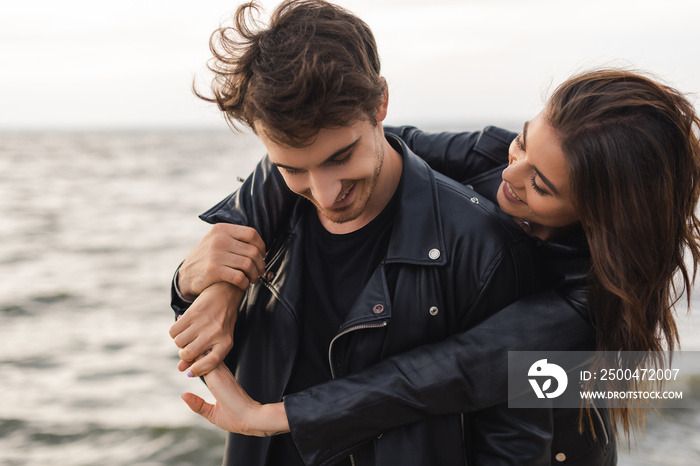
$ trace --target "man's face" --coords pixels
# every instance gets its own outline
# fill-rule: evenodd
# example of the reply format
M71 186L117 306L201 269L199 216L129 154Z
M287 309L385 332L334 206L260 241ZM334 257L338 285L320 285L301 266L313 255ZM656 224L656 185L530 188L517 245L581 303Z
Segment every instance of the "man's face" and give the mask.
M384 139L378 126L363 120L346 127L320 130L313 142L308 146L301 148L293 148L275 143L264 135L264 131L260 131L261 139L267 149L272 163L278 167L288 187L293 191L311 201L325 218L335 224L357 223L358 228L372 219L379 211L373 208L373 195L381 173L384 161Z

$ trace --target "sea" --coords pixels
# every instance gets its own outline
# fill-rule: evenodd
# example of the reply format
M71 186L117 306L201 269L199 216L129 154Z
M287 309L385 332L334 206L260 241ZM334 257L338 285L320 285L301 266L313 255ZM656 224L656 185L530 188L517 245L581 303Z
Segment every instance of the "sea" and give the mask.
M196 216L237 188L263 153L262 146L253 135L225 131L173 130L166 131L42 132L0 134L0 461L3 466L221 465L225 433L190 411L179 396L188 390L212 400L202 383L177 372L177 349L167 334L175 318L169 307L169 285L175 268L209 227ZM631 445L621 444L619 465L700 465L700 409L670 409L650 416L645 431L636 433ZM690 311L681 306L678 313L683 349L700 350L700 302L694 299Z

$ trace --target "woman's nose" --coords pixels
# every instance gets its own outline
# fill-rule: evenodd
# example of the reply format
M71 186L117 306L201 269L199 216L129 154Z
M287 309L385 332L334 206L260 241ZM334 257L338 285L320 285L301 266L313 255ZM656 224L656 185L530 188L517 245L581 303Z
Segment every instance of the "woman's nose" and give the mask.
M520 186L523 183L517 182L527 175L527 163L521 155L517 155L513 156L512 153L509 157L509 164L504 170L502 174L502 178L507 181L514 185Z
M509 149L508 164L510 166L515 164L519 162L519 157L517 153L511 149L510 151Z

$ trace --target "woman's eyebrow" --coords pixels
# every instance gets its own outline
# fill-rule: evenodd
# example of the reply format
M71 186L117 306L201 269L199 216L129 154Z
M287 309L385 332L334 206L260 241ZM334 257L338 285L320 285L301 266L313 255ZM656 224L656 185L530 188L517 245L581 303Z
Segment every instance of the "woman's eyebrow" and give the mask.
M546 178L535 166L532 167L538 176L553 193L560 196L560 192L558 190L551 181Z

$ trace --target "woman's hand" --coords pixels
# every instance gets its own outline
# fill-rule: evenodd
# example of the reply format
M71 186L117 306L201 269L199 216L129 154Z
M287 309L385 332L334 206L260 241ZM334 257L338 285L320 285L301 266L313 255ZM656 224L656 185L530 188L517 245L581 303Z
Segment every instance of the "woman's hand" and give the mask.
M191 393L182 394L182 398L192 410L220 428L227 431L252 436L265 437L285 433L290 431L283 402L262 405L252 399L248 395L238 383L230 371L224 364L221 364L204 376L205 381L216 401L214 405L207 403L201 398Z
M177 273L178 288L185 299L192 301L212 284L219 282L227 282L243 290L247 290L251 283L256 283L258 279L265 271L265 245L256 230L249 227L231 224L220 223L212 226L210 230L190 253L181 265Z

